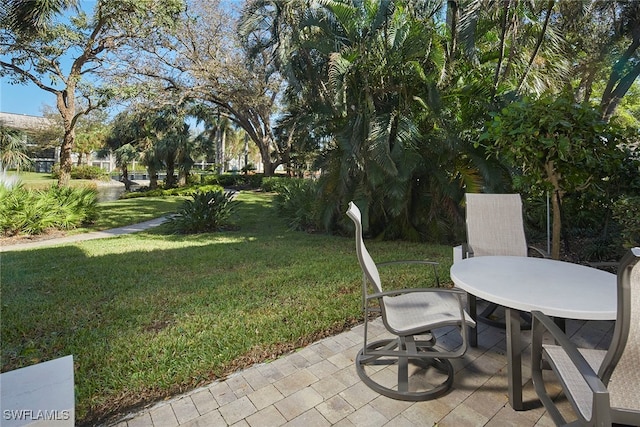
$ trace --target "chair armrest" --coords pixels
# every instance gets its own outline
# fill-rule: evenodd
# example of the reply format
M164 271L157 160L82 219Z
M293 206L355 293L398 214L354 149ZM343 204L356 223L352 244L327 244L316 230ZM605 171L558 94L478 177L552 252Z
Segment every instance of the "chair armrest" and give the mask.
M466 295L466 293L459 289L453 289L431 288L408 288L406 289L402 289L390 290L372 294L367 294L367 300L372 299L376 299L381 298L387 296L394 296L411 293L428 292L448 293L453 294L459 297Z
M378 263L376 263L376 266L384 266L398 264L419 264L436 266L439 265L439 262L424 260L393 260L395 261L390 261Z
M546 329L563 349L569 358L594 394L608 394L608 390L602 382L596 373L578 350L575 344L571 342L564 332L553 322L553 320L539 311L532 311L533 325L533 330L532 345L535 349L532 348L532 359L536 355L541 355L542 339L542 335ZM532 366L540 366L541 360L532 360Z
M548 258L547 259L551 257L551 255L545 251L539 248L529 245L528 244L527 248L536 252L541 256L544 258Z

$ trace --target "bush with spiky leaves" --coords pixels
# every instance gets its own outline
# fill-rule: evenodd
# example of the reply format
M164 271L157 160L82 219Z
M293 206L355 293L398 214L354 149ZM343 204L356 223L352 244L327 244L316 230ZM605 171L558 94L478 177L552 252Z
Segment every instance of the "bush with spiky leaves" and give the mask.
M3 235L10 236L19 234L36 235L51 229L71 229L97 219L97 193L94 189L86 188L52 187L47 190L33 190L25 189L21 184L11 188L0 184L0 230Z
M321 229L320 222L318 218L318 185L316 181L305 179L289 179L280 183L275 189L277 193L274 199L274 204L283 218L285 218L292 230L313 231Z
M168 220L168 227L172 232L182 234L189 234L219 231L226 229L230 226L230 220L237 206L237 201L234 201L234 193L221 191L211 191L207 192L198 192L192 195L192 200L186 200L176 214Z

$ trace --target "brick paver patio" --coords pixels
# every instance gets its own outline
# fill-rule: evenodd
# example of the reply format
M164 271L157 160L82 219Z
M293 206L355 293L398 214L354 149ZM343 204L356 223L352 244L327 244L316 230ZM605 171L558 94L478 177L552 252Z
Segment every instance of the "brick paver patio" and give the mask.
M109 425L117 427L226 426L435 426L553 426L552 422L537 400L530 378L528 346L523 355L524 398L528 410L516 412L508 405L504 330L479 324L479 348L470 348L464 358L454 361L456 375L453 389L441 398L425 402L402 402L384 397L371 390L360 381L354 366L354 359L362 344L362 326L322 340L272 362L253 366L228 378L133 413ZM604 348L610 342L614 322L587 322L567 321L567 331L580 346ZM445 332L439 339L440 345L447 347L455 344L457 336ZM380 321L376 319L370 327L370 333L384 337L386 333ZM528 344L530 332L524 331L524 341Z

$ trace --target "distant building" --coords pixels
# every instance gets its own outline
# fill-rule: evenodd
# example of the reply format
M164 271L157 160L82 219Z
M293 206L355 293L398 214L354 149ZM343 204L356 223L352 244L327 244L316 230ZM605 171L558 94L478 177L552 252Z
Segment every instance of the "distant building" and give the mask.
M0 125L13 129L19 130L27 133L40 130L45 129L55 124L51 120L44 117L0 112Z
M54 124L51 120L42 117L27 115L0 112L0 125L5 127L23 132L25 136L28 149L28 154L33 162L33 167L36 172L51 172L53 165L59 161L59 148L42 148L28 139L35 132L48 128Z
M56 123L47 118L36 116L0 112L0 126L21 131L26 135L29 156L33 161L33 167L35 172L51 172L54 164L59 163L60 157L60 147L56 146L51 148L43 148L29 139L34 133L55 125ZM94 151L85 162L92 166L97 166L102 168L109 172L115 169L115 159L110 153L105 157L99 157ZM78 156L74 152L72 155L72 161L76 164Z

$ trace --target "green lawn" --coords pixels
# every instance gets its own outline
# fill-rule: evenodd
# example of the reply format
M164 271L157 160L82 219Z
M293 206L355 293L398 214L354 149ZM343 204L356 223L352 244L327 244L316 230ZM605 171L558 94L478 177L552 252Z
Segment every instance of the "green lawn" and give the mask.
M26 188L40 189L44 189L57 184L57 179L53 178L51 174L47 173L25 172L20 172L19 175L20 179ZM97 184L93 181L84 179L74 179L70 181L70 186L75 187L88 187L95 188Z
M136 406L196 387L242 367L307 344L329 333L333 333L359 321L361 274L357 263L353 238L289 231L271 205L271 195L248 192L237 195L240 203L236 221L240 231L184 236L164 234L162 227L149 232L27 251L3 253L0 286L2 293L1 353L3 372L69 354L74 354L78 422L87 424L102 420ZM401 242L370 242L367 247L376 261L404 258L440 260L439 275L447 279L451 256L450 247ZM383 281L422 286L431 271L412 266L383 273ZM117 216L121 202L115 202L109 209Z
M95 231L109 229L142 222L175 212L187 197L171 196L165 197L154 197L127 199L100 203L98 207L99 212L99 216L95 222L80 230L74 230L74 232L83 231Z
M176 211L186 197L168 196L120 200L113 202L104 202L99 204L99 218L93 223L80 228L69 230L68 234L76 234L91 231L96 231L119 227L145 221L165 215ZM23 185L27 188L36 189L45 189L58 183L51 175L46 173L20 172L19 176ZM96 187L96 182L91 180L74 180L69 181L72 187Z

